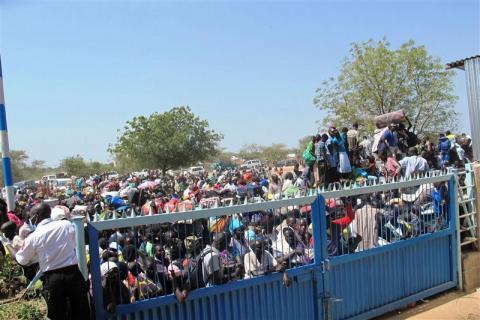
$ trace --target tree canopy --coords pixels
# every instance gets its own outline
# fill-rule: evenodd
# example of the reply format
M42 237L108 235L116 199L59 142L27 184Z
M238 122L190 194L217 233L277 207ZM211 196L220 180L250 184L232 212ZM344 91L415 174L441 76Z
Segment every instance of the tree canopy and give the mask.
M14 182L25 180L33 180L40 179L45 173L52 169L45 167L45 161L41 160L32 160L30 164L28 163L29 157L25 150L10 150L11 167L12 177ZM3 186L3 172L0 171L0 181Z
M288 154L293 153L298 153L297 149L288 147L282 143L274 143L274 144L267 146L255 144L250 144L244 145L240 151L239 150L238 156L245 160L250 159L260 159L264 161L271 162L286 159Z
M137 166L147 168L159 168L164 171L201 162L212 157L217 151L218 144L224 137L210 128L208 122L192 113L189 107L180 106L163 113L154 113L148 117L144 116L135 117L127 122L115 145L110 148L110 152L120 161L127 161L132 166Z
M323 119L325 125L334 124L338 126L350 126L356 121L367 131L373 131L373 117L382 114L401 109L405 111L412 123L412 129L417 133L437 132L455 128L457 115L453 108L457 99L452 93L453 81L452 83L453 70L446 71L440 59L428 54L425 46L416 46L413 40L404 43L397 49L392 49L390 43L385 39L378 41L370 40L366 42L352 44L349 55L344 59L338 77L323 81L314 98L314 105L320 109L327 111L327 117Z
M84 158L79 155L67 157L60 161L59 169L64 171L70 176L85 176L96 173L96 174L100 174L109 171L113 168L112 164L97 162L99 161L94 161L88 162L84 160Z

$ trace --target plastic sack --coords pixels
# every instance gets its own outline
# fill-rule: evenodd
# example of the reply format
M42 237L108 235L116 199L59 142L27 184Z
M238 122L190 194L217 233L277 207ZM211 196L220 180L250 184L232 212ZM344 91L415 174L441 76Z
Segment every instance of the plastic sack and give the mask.
M374 119L375 126L380 129L383 128L387 127L389 124L393 123L397 124L402 122L405 121L405 114L403 110L397 110L399 111L395 111L377 116Z

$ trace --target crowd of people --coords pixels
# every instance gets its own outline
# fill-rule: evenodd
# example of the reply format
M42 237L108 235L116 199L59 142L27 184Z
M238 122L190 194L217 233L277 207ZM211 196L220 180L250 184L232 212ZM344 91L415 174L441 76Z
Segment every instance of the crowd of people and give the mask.
M303 175L305 185L314 187L321 186L328 187L331 183L339 181L364 180L374 180L388 182L402 175L407 178L431 170L451 167L459 169L464 167L465 163L472 160L472 138L464 133L458 136L448 131L438 134L438 143L434 144L429 136L425 136L421 140L402 123L392 123L385 128L376 130L373 140L365 135L361 140L357 124L353 124L352 129L344 127L340 132L334 127L330 127L326 133L313 136L311 141L307 146L303 154L305 165Z
M16 211L9 212L4 201L0 199L1 253L3 258L13 259L23 266L26 277L31 281L40 270L50 319L64 319L68 299L73 314L85 307L87 294L91 294L91 284L84 281L76 265L74 230L68 220L74 215L83 215L86 222L142 215L153 215L187 211L200 207L205 208L272 200L304 194L310 188L324 187L328 189L341 182L365 183L372 180L388 182L400 176L408 177L431 170L453 166L459 168L471 158L471 138L464 134L456 136L448 132L439 135L437 145L426 136L421 141L403 125L393 123L370 139L366 136L360 139L358 124L340 131L331 126L326 133L313 136L303 152L303 170L300 164L287 173L281 168L261 166L245 170L231 169L196 175L183 173L173 176L152 169L144 179L131 174L109 180L107 175L94 174L88 177L74 177L71 185L52 189L45 184L16 192ZM97 249L100 257L104 307L112 312L118 304L129 303L151 297L173 294L181 303L191 290L255 277L273 272L282 272L285 287L290 285L287 269L312 263L314 243L311 206L306 203L301 206L238 213L214 217L120 229L99 232L99 248L87 247L89 258ZM444 228L447 221L447 187L445 183L436 183L407 190L391 190L387 192L326 199L327 250L330 256L349 254Z

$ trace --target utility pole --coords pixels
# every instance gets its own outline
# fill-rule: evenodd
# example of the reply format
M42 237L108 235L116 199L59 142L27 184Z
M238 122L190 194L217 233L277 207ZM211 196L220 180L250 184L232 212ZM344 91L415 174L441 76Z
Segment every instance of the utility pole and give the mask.
M12 212L15 208L15 203L13 185L13 180L11 170L11 165L8 136L5 103L4 97L3 80L2 70L1 63L1 56L0 58L0 128L1 144L2 162L2 166L3 180L6 191L6 201L8 206L8 210Z

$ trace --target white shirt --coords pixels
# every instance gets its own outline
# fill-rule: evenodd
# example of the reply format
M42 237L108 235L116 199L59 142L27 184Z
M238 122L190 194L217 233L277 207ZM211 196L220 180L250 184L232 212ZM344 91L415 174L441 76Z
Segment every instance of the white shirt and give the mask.
M253 251L248 252L244 257L244 264L245 272L244 279L248 279L255 276L254 272L258 274L260 271L264 272L274 267L278 264L276 260L269 252L265 250L261 258L260 262Z
M367 156L371 156L372 152L372 144L370 140L366 139L367 140L363 140L359 145L365 150L365 155Z
M386 128L380 129L375 129L374 134L374 139L373 143L371 147L371 151L373 152L377 152L378 150L378 146L385 132L388 128L387 126Z
M427 161L423 158L419 156L409 156L411 157L406 157L399 161L399 163L405 170L405 177L408 178L416 173L425 172L429 170L429 166Z
M355 219L353 220L351 225L354 232L362 236L362 240L359 244L356 251L360 251L376 247L378 246L377 226L376 221L377 209L368 204L356 210L355 215Z
M50 219L45 219L39 223L35 231L26 238L22 247L16 254L16 260L22 265L28 265L36 258L38 258L40 269L42 272L54 270L77 264L75 246L76 242L75 237L75 230L73 224L69 221L65 220L53 221Z
M202 252L203 258L202 264L203 278L205 284L213 283L213 273L220 270L219 253L217 249L207 244L205 248Z
M470 135L466 135L465 137L470 140L469 144L468 144L470 148L472 145L473 141L471 136Z
M235 193L237 190L237 186L236 188L235 184L232 183L230 184L231 183L227 184L224 188L225 190L229 190L230 192Z
M463 149L460 145L456 143L455 145L456 151L458 155L460 161L464 161L465 155L465 151Z

